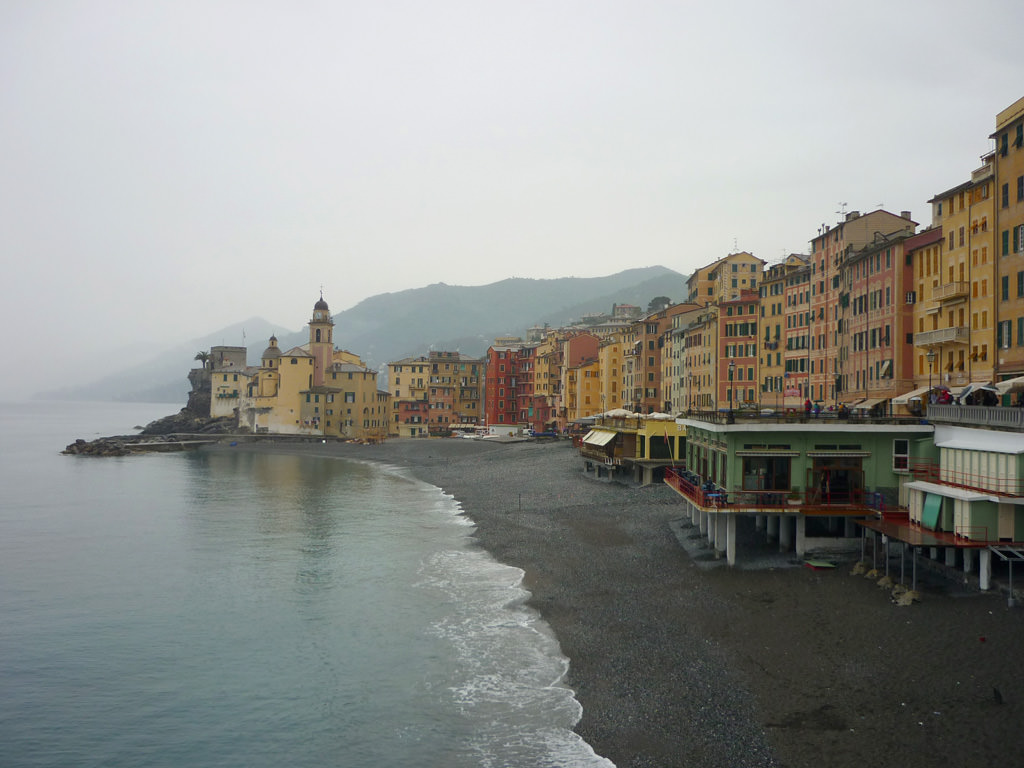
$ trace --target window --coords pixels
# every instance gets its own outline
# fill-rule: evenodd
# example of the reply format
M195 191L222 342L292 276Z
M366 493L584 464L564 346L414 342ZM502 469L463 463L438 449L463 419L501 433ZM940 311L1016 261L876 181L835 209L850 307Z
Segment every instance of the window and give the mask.
M1017 192L1016 201L1021 202L1024 198L1024 175L1017 177Z
M1009 276L1005 275L1001 277L1001 300L1006 302L1009 298Z
M1004 183L1001 188L1001 207L1005 208L1009 206L1009 183Z
M892 467L894 471L909 471L909 441L905 439L897 439L893 441L893 448L892 452L893 460L893 465Z

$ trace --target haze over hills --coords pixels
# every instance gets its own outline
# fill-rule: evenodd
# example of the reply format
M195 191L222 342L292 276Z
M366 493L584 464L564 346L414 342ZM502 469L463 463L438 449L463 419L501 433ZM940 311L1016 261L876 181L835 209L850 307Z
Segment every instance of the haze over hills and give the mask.
M630 269L607 277L546 279L511 278L483 286L456 286L439 283L420 288L373 296L335 315L335 345L360 355L370 367L377 368L390 361L426 353L430 349L459 351L481 357L496 336L525 334L527 328L537 325L563 326L591 313L610 313L614 304L634 304L644 309L654 297L665 296L678 303L686 297L686 276L662 266ZM187 376L197 352L221 344L241 346L244 328L249 364L257 364L271 334L276 335L283 351L309 341L305 327L292 333L256 317L174 347L150 359L119 369L112 363L112 374L91 383L43 393L41 399L64 399L144 401L184 404L189 388ZM301 327L309 317L292 319L291 324ZM310 295L310 311L318 296Z

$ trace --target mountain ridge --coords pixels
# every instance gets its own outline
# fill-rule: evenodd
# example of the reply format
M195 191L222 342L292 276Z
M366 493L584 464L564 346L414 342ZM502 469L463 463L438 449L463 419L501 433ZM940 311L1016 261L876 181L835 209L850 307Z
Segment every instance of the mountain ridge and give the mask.
M669 296L675 303L685 298L686 276L662 266L632 268L609 276L590 278L569 277L546 279L512 277L482 286L461 286L438 282L427 286L373 295L334 315L336 345L359 355L372 369L401 358L425 354L429 349L457 350L471 356L482 356L495 337L506 335L523 336L528 328L537 325L564 326L588 313L610 313L613 304L635 304L645 309L652 297ZM163 351L150 360L119 370L92 382L41 393L37 399L115 400L184 403L189 389L187 375L196 353L245 334L249 364L257 364L271 334L276 335L283 350L308 342L307 331L281 332L281 326L253 317Z

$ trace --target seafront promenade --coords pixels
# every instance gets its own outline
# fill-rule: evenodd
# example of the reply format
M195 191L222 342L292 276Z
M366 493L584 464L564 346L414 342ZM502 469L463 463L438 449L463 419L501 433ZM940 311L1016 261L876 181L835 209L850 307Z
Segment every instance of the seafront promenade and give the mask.
M998 595L955 590L941 580L925 581L921 603L899 608L873 582L850 574L852 561L826 571L777 566L759 570L699 567L699 552L681 546L671 527L683 517L678 497L665 486L638 488L595 482L584 474L578 455L564 441L503 444L459 439L407 440L376 445L260 442L219 445L211 450L284 451L382 462L450 492L477 524L476 539L500 561L523 568L532 604L553 628L571 665L566 682L575 689L584 711L577 730L597 751L620 766L840 766L897 765L913 768L937 765L979 766L1003 763L1017 741L1024 708L1024 669L1018 659L1024 647L1024 616Z

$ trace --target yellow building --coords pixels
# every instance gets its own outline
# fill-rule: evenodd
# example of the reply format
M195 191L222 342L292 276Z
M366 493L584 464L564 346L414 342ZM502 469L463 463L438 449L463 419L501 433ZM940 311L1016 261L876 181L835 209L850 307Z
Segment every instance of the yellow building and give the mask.
M599 385L601 412L605 412L624 407L622 374L624 357L624 346L621 332L604 338L599 342L598 353Z
M239 397L239 426L255 432L335 437L369 440L383 439L387 426L387 393L378 392L376 371L365 366L358 356L348 351L333 349L333 323L327 303L321 297L315 304L312 318L309 322L309 343L284 351L280 350L276 337L272 336L261 358L261 366L251 375L246 392Z
M914 313L915 379L926 386L930 368L934 381L954 390L972 382L992 382L996 357L996 321L997 261L995 245L994 172L991 154L982 166L973 172L971 179L932 198L932 225L942 229L942 241L917 252L917 262L914 266L914 283L917 294Z
M993 233L998 251L996 318L998 352L995 359L997 378L1001 380L1024 375L1024 97L996 115L996 132L991 137L997 142L994 157L994 189L999 199L993 201L996 216Z
M759 380L761 407L781 411L785 409L785 387L788 378L786 369L785 350L787 334L787 278L806 266L805 258L797 254L792 254L784 260L768 268L763 277L759 291L760 299L759 311L761 330L758 337Z

